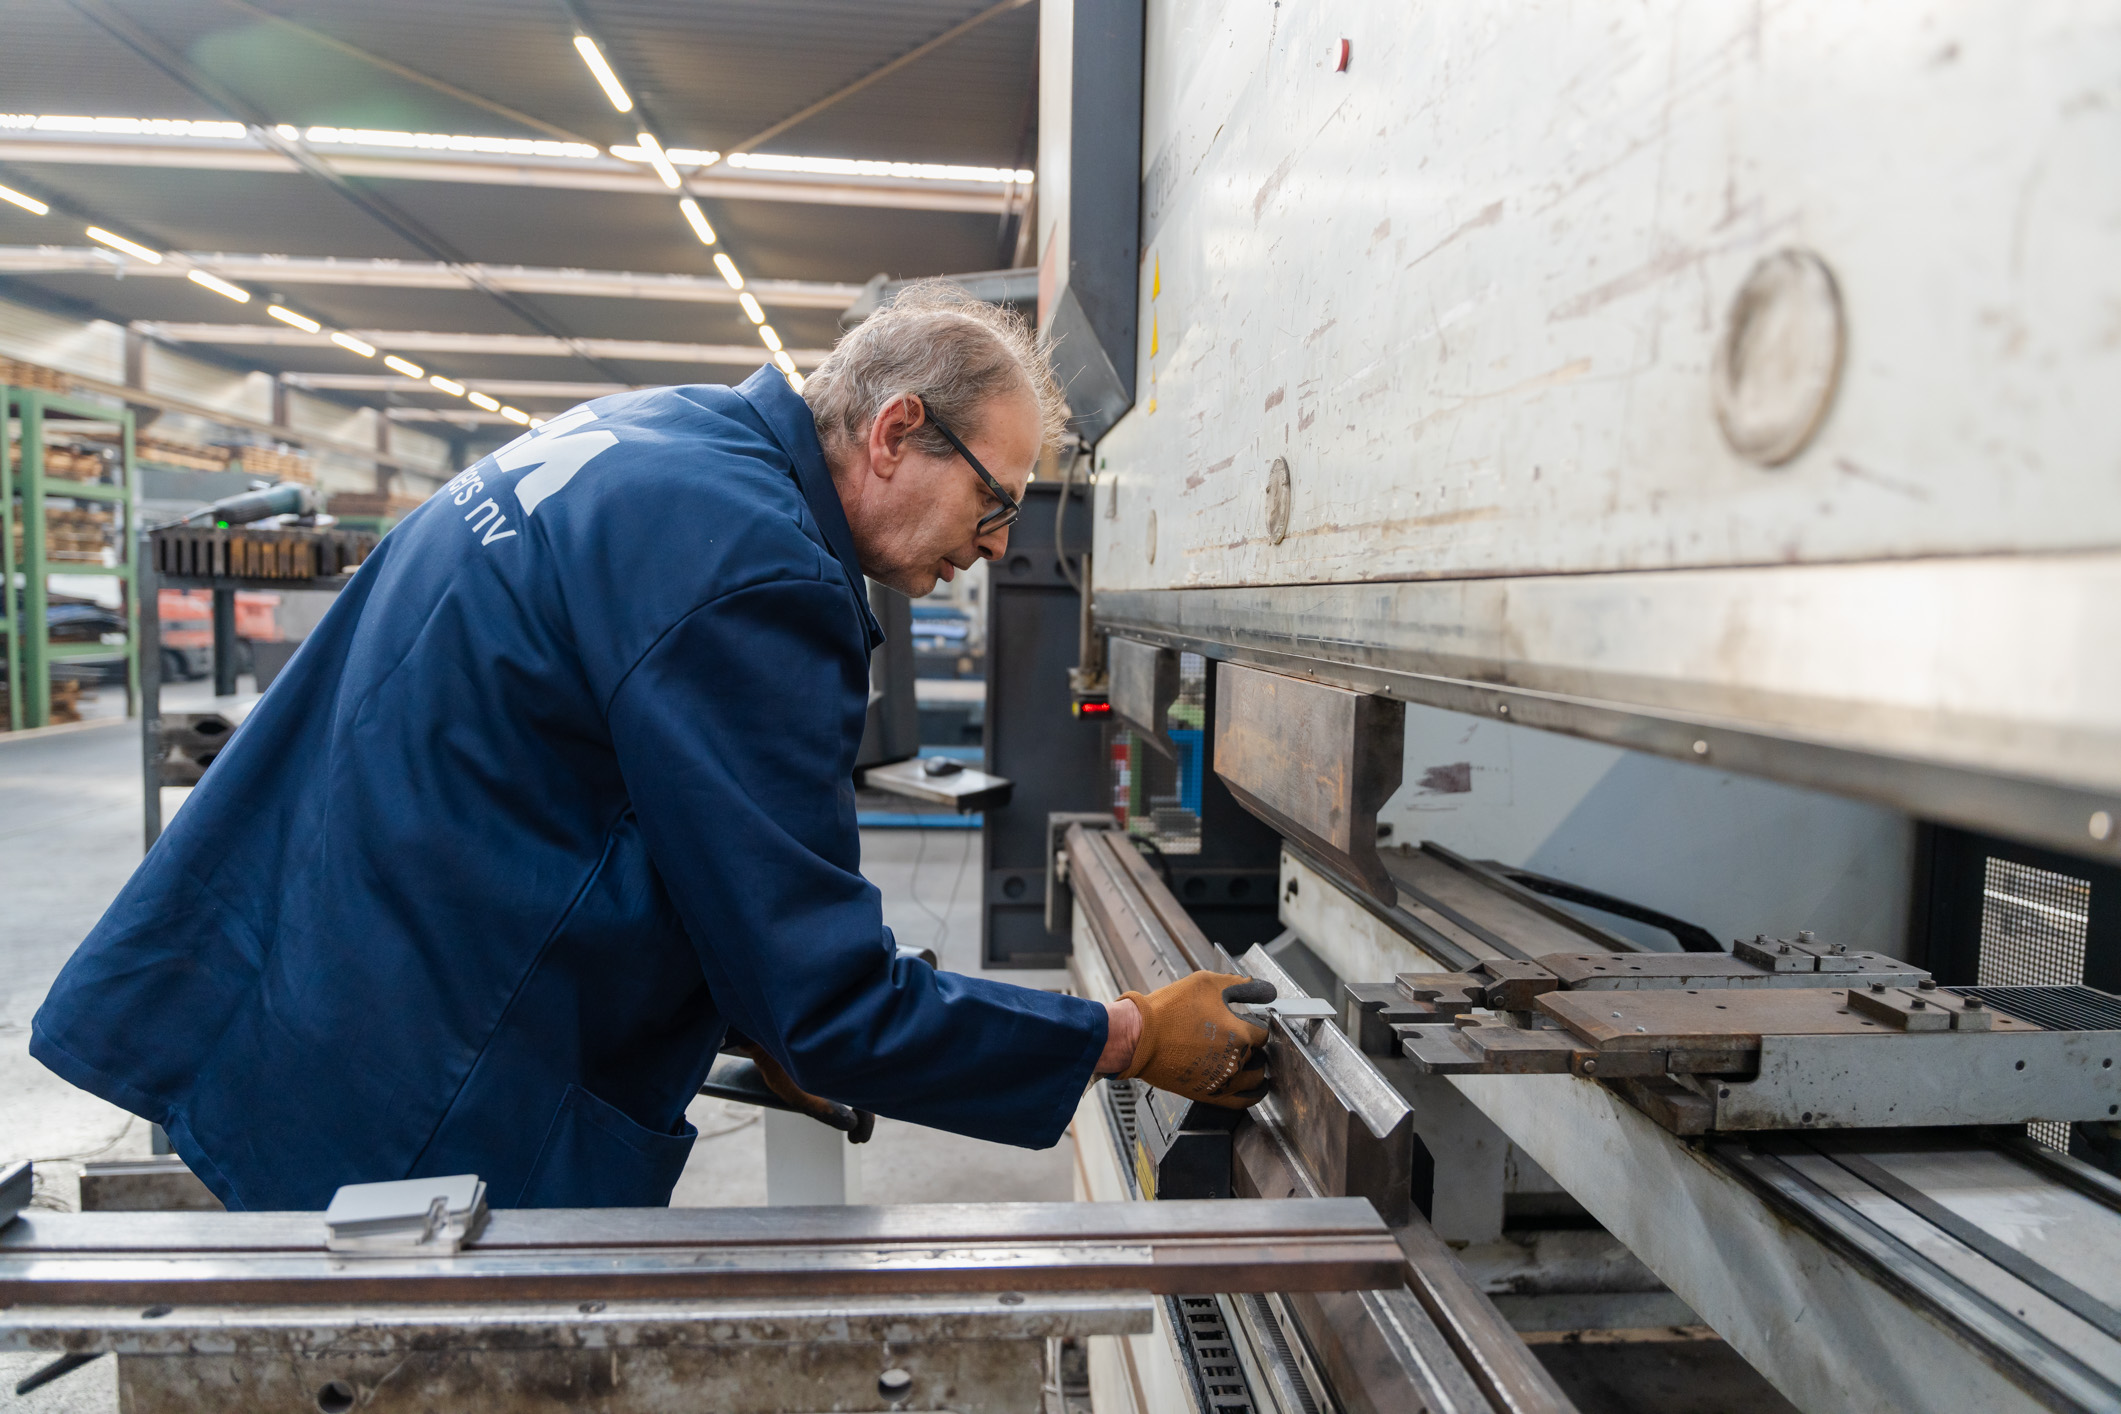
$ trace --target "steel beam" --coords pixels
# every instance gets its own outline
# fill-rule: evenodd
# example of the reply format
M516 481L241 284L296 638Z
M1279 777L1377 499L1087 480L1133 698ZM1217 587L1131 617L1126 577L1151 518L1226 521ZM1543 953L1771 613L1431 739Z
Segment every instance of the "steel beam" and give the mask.
M744 368L769 361L773 354L761 344L696 344L624 339L567 339L538 335L365 329L348 331L365 341L395 352L462 353L525 357L597 358L698 363ZM329 335L276 326L142 321L133 326L143 333L166 342L237 346L334 348ZM798 366L814 367L830 353L829 349L787 349ZM402 385L409 391L423 385L407 378Z
M477 290L479 281L494 288L517 293L736 305L740 294L719 276L392 260L209 252L179 252L180 260L149 266L100 247L0 246L0 274L93 273L133 279L187 279L191 267L204 268L224 278L278 286L334 286L382 288ZM764 306L842 310L868 287L851 283L750 278L745 286Z
M399 150L334 144L314 150L340 176L377 180L404 180L666 197L668 191L648 167L614 158L550 158L453 152L425 155ZM826 176L725 167L686 169L686 189L694 195L713 198L1000 215L1013 210L1014 187L996 183L887 177ZM301 165L279 152L251 142L14 132L0 138L0 162L224 171L282 175L301 173Z

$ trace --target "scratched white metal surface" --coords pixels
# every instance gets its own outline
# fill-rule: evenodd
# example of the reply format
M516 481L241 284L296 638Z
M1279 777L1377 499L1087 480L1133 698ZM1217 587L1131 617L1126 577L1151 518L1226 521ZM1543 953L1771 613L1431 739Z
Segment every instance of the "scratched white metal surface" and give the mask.
M1152 0L1148 8L1141 374L1137 406L1102 443L1096 567L1101 590L1694 567L2114 546L2121 538L2116 449L2121 439L2121 86L2121 27L2110 8L2045 0L1858 6L1811 0L1776 7L1540 4L1326 8L1241 0ZM1710 403L1711 351L1733 293L1759 257L1793 244L1818 252L1838 277L1850 340L1838 397L1811 447L1772 471L1742 461L1723 444ZM1267 543L1265 478L1275 455L1291 463L1294 505L1285 542ZM1329 43L1351 40L1350 71L1330 71Z

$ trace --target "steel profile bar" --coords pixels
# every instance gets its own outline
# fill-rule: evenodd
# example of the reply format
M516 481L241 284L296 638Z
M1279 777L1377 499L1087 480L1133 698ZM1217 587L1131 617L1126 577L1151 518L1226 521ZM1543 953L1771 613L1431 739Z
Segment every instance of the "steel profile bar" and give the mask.
M908 1295L1000 1291L1247 1292L1368 1289L1402 1284L1400 1249L1367 1202L1323 1198L1311 1203L1166 1202L1153 1205L1072 1203L930 1205L796 1209L506 1210L494 1213L481 1237L456 1257L346 1257L326 1252L317 1214L243 1213L40 1214L19 1219L0 1235L0 1302L11 1325L31 1306L476 1301Z

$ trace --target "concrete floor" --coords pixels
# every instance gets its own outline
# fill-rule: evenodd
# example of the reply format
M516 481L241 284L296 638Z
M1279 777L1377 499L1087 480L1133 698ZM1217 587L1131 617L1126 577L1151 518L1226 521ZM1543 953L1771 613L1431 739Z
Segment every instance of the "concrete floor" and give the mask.
M142 842L138 724L122 720L23 737L0 734L0 991L0 1160L31 1158L38 1164L35 1206L65 1211L77 1207L79 1170L86 1161L146 1155L151 1141L146 1123L59 1080L27 1054L28 1025L56 973L136 866ZM1073 1160L1065 1139L1054 1149L1032 1153L882 1119L871 1142L858 1150L861 1200L874 1203L1067 1199ZM979 973L979 832L966 830L865 830L864 871L883 893L885 921L905 944L933 947L946 970ZM703 1098L688 1113L702 1134L672 1200L676 1206L758 1205L765 1201L763 1133L755 1110ZM12 1385L44 1358L0 1354L0 1409L102 1414L116 1406L111 1362L99 1361L18 1400ZM166 709L201 710L214 704L206 684L183 684L165 694ZM1033 986L1062 987L1065 973L1007 972L1000 979ZM165 811L177 809L187 791L165 791Z

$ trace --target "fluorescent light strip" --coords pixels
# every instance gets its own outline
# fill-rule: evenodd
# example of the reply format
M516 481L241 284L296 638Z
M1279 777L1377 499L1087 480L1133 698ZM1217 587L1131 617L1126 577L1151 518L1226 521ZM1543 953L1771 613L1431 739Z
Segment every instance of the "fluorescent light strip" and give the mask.
M164 255L99 227L91 226L84 229L89 237L115 249L143 260L151 264L161 264Z
M739 294L739 303L747 315L754 324L764 324L766 315L756 299L749 291Z
M240 303L248 303L252 297L248 291L203 270L194 268L187 272L187 277L190 281Z
M345 332L335 332L330 336L333 343L366 358L375 356L376 347Z
M573 39L574 46L616 109L622 113L631 112L634 103L594 40L585 34L577 34Z
M431 386L443 392L453 396L463 396L467 393L465 386L442 375L437 374L429 377L428 381Z
M512 406L504 406L499 409L502 416L517 424L527 424L530 420L527 414Z
M643 131L637 134L637 141L645 153L650 164L667 187L675 189L680 185L680 178L655 136L651 132Z
M758 329L761 339L769 349L778 352L782 350L783 344L780 337L770 324L761 324Z
M741 169L846 176L870 176L1025 185L1033 183L1037 174L1033 170L827 158L773 154L731 153L724 160L728 166Z
M804 390L807 380L800 372L789 370L783 370L785 376L795 392L801 394Z
M716 266L732 289L743 290L744 280L734 263L727 254L718 252L713 258Z
M303 331L312 334L321 332L322 326L318 321L278 305L270 305L267 310L268 315Z
M28 115L0 114L0 130L86 133L103 135L244 140L249 136L243 124L233 122L52 115Z
M385 365L411 379L420 380L427 376L423 367L395 355L387 355L384 359Z
M702 243L711 246L716 243L716 234L693 198L685 197L679 203L680 210Z
M537 140L312 126L299 136L309 143L323 145L346 145L486 153L504 155L592 159L601 155L596 147L583 143ZM276 129L284 138L297 136L295 129L284 125Z
M13 204L40 216L47 215L50 209L47 203L0 184L0 199Z
M500 410L501 404L490 396L480 391L472 390L467 393L468 400L477 407L489 412L496 412Z

